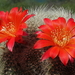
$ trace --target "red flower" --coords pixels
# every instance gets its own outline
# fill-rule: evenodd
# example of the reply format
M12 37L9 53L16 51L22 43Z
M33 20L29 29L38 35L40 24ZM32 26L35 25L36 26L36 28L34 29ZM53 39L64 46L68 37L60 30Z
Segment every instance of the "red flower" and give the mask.
M11 52L12 50L15 42L16 42L20 43L22 40L22 36L26 35L26 32L23 31L24 28L27 28L27 26L25 22L26 21L31 17L35 15L31 14L33 15L26 15L28 14L28 10L24 10L23 12L21 7L18 11L18 7L15 7L11 9L10 12L8 12L0 11L0 43L5 41L8 40L7 45L8 48Z
M61 17L57 18L59 19L51 20L47 18L44 19L44 21L46 25L42 25L38 28L42 30L43 31L38 31L37 34L37 38L39 38L41 39L37 41L34 46L34 49L39 49L44 47L51 46L43 55L42 58L42 60L44 60L50 57L54 58L58 56L59 56L60 59L63 64L66 65L68 62L70 58L70 61L73 61L73 58L75 58L75 36L74 38L75 34L75 23L73 19L71 18L66 22L65 18Z

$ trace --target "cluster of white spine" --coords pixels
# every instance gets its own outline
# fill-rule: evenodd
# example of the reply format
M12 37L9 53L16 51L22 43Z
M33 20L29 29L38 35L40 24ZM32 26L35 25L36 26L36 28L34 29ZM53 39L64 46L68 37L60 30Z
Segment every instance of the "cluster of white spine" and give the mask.
M41 7L30 8L29 10L29 14L35 14L35 16L31 18L27 21L28 27L28 29L30 33L34 30L35 31L37 31L39 26L43 24L44 24L44 23L43 19L46 18L50 18L51 20L56 19L59 17L63 17L66 18L67 21L69 18L75 18L75 14L71 12L73 11L69 10L68 10L62 7L58 8L57 6L56 8L52 7L49 8L48 6L39 6Z

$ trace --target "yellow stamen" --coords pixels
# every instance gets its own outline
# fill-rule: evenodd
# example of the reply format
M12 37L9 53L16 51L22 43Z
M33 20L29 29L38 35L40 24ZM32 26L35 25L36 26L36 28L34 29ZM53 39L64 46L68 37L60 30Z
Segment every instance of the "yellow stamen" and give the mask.
M62 47L67 46L65 45L69 43L67 42L69 42L71 37L71 33L68 33L70 32L65 29L67 28L62 28L59 27L55 28L55 29L51 31L51 36L55 44Z
M16 30L14 24L11 22L7 23L4 27L3 25L1 31L3 33L9 34L7 35L11 36L15 37L15 34Z

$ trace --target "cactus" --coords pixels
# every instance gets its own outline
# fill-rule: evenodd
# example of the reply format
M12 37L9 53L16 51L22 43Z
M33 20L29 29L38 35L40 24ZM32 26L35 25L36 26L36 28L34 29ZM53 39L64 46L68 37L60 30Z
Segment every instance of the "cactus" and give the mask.
M52 7L48 8L47 6L39 6L41 7L29 8L29 14L35 14L35 16L31 18L26 22L28 25L28 29L26 31L30 34L27 36L23 37L26 43L24 45L22 44L15 43L15 48L14 46L13 52L8 52L10 51L3 52L3 57L1 57L5 63L3 71L3 75L68 75L69 72L68 73L67 69L70 69L71 74L70 75L72 75L74 75L74 73L72 70L75 68L74 67L74 63L72 64L70 63L66 66L63 65L58 59L59 58L57 58L53 60L50 58L42 62L41 61L40 59L42 54L43 54L43 52L48 48L44 48L39 50L34 50L33 47L34 44L37 40L35 33L35 32L39 30L38 27L43 24L44 24L43 19L46 18L55 19L59 17L63 17L67 19L71 18L71 17L75 18L75 14L74 13L73 15L71 10L64 9L63 7L58 8L57 6L56 8ZM73 72L73 74L72 74L72 72Z

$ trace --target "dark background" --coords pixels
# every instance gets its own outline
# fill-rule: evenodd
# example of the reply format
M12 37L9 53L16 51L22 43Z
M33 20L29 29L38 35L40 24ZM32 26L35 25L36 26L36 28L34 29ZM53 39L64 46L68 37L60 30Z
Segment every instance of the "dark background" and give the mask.
M26 8L33 7L42 5L46 4L44 5L49 5L49 7L54 6L56 6L61 7L59 6L63 7L62 6L65 8L73 10L75 13L75 0L0 0L0 11L9 11L11 8L16 7L22 7L24 9L28 9Z

